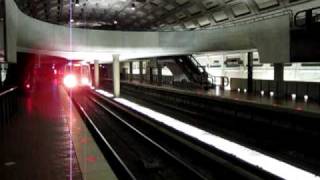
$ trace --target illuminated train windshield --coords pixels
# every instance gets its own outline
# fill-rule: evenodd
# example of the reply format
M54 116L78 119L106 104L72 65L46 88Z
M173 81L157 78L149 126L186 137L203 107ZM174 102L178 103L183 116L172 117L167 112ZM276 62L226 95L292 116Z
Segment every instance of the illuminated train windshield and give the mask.
M87 86L91 86L91 83L90 68L89 64L81 63L82 64L77 63L73 64L72 63L68 63L65 67L64 72L64 76L63 81L64 85L68 88L73 88Z

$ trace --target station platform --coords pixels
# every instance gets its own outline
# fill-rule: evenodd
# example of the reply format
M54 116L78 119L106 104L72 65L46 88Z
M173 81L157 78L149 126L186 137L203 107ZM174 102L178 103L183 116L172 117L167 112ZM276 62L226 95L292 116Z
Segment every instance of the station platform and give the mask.
M65 89L60 85L56 79L51 81L40 81L36 82L31 93L28 96L20 98L19 103L20 107L16 115L3 130L0 135L0 180L19 180L23 179L27 180L48 179L46 180L69 179L79 180L86 179L117 179L98 147L90 133L76 110L73 106Z
M241 92L225 90L215 89L206 90L202 89L198 89L192 90L175 88L169 85L162 85L160 86L152 84L142 83L138 81L132 80L134 81L122 81L122 83L129 84L151 88L169 91L183 94L188 95L223 100L227 100L236 101L239 103L250 104L256 106L262 106L267 108L269 107L273 108L275 107L279 109L305 113L313 116L317 116L320 112L320 102L311 101L309 100L306 102L300 99L293 100L290 98L286 98L278 99L271 97L267 94L263 96L255 94L252 94Z
M240 92L215 90L215 89L207 91L199 89L197 90L186 90L173 88L169 86L158 86L154 84L145 84L134 81L121 81L121 96L134 102L189 124L238 143L274 157L316 174L319 174L319 157L316 149L314 146L319 136L319 121L320 105L316 102L309 101L305 102L299 100L293 101L290 99L275 99L266 95L262 97L261 96Z

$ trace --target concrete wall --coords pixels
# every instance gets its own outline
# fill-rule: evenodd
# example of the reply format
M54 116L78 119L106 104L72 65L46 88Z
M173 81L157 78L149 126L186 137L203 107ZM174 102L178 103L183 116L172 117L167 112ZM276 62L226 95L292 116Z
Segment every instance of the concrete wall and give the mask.
M21 29L18 31L17 26L18 22L18 18L20 18L19 14L15 13L17 12L17 8L15 3L11 0L5 0L6 12L6 26L7 44L7 48L6 52L7 54L7 61L12 63L16 63L17 61L17 53L16 55L17 49L17 36L19 31L26 31L26 29Z
M17 44L20 51L29 51L49 53L66 57L74 56L74 58L91 58L106 62L112 62L111 54L120 54L122 59L149 56L203 52L233 50L255 49L259 50L262 62L270 62L276 60L279 62L289 62L289 15L285 15L275 18L262 20L258 21L220 29L209 30L178 32L140 32L108 31L90 30L73 28L72 31L67 27L55 25L36 20L27 16L17 9L16 4L11 0L6 0L9 22L10 34L9 32L11 50L14 50L15 39L14 34L18 34L18 40Z
M3 51L4 47L4 33L3 35L4 31L3 27L4 29L3 22L0 22L0 51Z
M210 74L214 76L226 76L230 79L231 78L238 78L247 79L248 74L247 70L247 66L246 66L248 62L247 57L247 53L243 52L242 53L220 54L217 53L213 54L206 54L194 55L200 64L206 67L206 71ZM288 66L284 67L284 81L311 82L320 82L320 63L315 64L312 66L305 66L301 63L292 63ZM259 66L253 66L253 79L262 80L274 80L274 67L269 63L262 63L259 61L253 63L255 64L259 64ZM244 64L238 67L226 67L224 63L226 57L239 57L243 60ZM259 60L259 54L256 52L254 52L254 58ZM216 67L212 66L216 64Z

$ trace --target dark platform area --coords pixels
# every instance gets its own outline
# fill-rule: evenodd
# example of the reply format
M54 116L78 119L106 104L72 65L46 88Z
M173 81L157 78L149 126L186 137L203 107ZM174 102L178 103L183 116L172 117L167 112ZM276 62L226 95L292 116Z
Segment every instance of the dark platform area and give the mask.
M279 99L271 98L267 93L263 96L255 94L248 94L243 92L229 91L218 90L214 89L206 90L201 89L193 90L185 90L174 88L170 86L166 85L160 86L152 85L144 83L141 83L137 81L122 81L123 84L129 84L149 88L153 88L168 91L173 93L184 94L190 96L197 96L214 100L218 100L233 101L238 103L266 108L275 108L287 111L301 112L316 116L320 113L320 104L311 100L310 99L307 103L299 99L295 101L289 98L285 98Z
M197 91L181 90L168 87L142 84L134 82L125 82L123 81L121 85L121 95L127 98L175 118L224 137L261 152L290 163L305 170L318 174L320 165L319 162L320 157L318 153L320 149L315 145L320 136L319 121L319 112L320 106L316 103L309 102L307 103L297 101L283 100L278 100L267 97L262 97L235 92L222 91L218 92L213 90L206 92L202 90Z
M32 180L43 179L49 180L74 179L82 179L82 177L73 146L68 125L69 122L68 111L64 110L61 105L63 100L68 100L60 92L62 89L55 80L50 80L35 83L32 92L26 97L20 98L18 103L23 107L15 109L18 111L15 117L1 130L0 139L0 180L15 180L28 179Z

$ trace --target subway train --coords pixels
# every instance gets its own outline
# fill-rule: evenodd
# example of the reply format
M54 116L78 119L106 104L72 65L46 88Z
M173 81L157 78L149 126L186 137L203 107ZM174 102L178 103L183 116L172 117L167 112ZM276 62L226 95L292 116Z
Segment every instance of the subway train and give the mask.
M86 63L82 62L78 62L74 63L70 62L64 66L63 83L66 88L70 89L74 89L84 87L91 87L92 83L92 81L90 71L90 65Z

